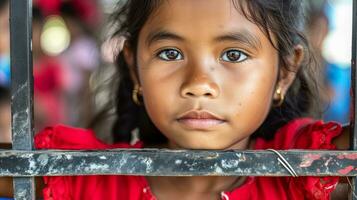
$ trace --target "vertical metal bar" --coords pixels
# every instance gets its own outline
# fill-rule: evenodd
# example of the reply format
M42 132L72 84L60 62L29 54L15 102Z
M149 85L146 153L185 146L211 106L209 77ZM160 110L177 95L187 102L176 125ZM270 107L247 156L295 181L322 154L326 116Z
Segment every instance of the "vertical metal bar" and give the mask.
M32 55L32 0L10 0L10 27L11 57L11 102L13 149L16 150L33 150L33 90ZM16 200L28 200L35 199L35 192L34 177L26 178L14 177L14 196Z
M356 97L357 91L357 79L356 75L357 69L357 62L356 64L357 58L357 0L353 0L353 18L352 39L352 62L351 69L352 73L351 76L352 96L351 101L352 99L351 110L351 123L350 121L351 127L351 143L350 145L352 150L356 150L357 148L357 130L356 126L357 122L357 114L356 109L357 101ZM356 177L352 177L352 190L351 199L356 200L357 200L357 186Z

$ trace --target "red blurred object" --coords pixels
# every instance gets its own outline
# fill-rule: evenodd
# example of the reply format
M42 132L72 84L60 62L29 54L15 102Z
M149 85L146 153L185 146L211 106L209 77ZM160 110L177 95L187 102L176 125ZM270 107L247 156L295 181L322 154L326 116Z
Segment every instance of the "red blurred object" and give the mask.
M97 24L99 19L99 13L95 1L91 0L72 0L72 3L74 7L78 14L78 18L79 16L83 22L84 21L87 24Z
M82 21L89 25L98 23L100 19L100 15L96 2L96 0L66 0L68 1L60 0L34 0L33 5L39 8L44 16L55 15L61 15L61 7L64 3L68 3L73 7L76 12L78 18Z
M51 57L43 57L43 58L36 60L34 64L34 83L35 105L35 126L39 131L50 124L64 123L66 121L65 106L62 90L63 89L62 80L63 73L62 72L62 67L58 59Z
M60 7L62 2L61 0L34 0L33 5L38 7L45 16L52 15L60 14L59 13L60 11Z

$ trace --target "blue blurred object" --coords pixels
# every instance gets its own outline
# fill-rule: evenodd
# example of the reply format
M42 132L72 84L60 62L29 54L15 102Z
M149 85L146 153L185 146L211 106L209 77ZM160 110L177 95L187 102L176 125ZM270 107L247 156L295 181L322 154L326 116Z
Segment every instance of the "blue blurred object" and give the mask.
M348 66L343 66L336 64L327 64L326 69L326 76L328 80L328 84L334 92L333 99L329 102L327 111L324 114L324 120L329 121L337 121L341 123L349 123L350 94L350 90L351 82L350 78L351 68Z
M330 32L326 39L323 51L324 59L326 60L325 71L326 83L329 88L329 91L331 99L328 103L326 112L324 114L324 121L336 121L343 124L349 122L350 106L350 98L351 76L350 78L351 69L350 65L351 57L349 53L351 49L350 45L352 41L348 41L352 36L351 22L352 16L352 1L332 1L326 4L325 10L329 20L329 24Z
M14 200L11 198L4 198L0 197L0 200Z
M10 85L11 76L10 73L10 57L6 55L0 55L0 86L9 87Z

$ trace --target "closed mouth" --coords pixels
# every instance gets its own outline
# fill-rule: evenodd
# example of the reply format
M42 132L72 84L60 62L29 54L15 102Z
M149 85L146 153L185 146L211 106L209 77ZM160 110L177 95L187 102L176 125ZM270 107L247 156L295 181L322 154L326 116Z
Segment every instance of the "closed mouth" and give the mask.
M216 126L222 124L226 122L223 118L216 115L212 113L207 111L193 110L188 112L187 112L180 116L177 120L179 123L190 129L194 129L203 130L215 127Z

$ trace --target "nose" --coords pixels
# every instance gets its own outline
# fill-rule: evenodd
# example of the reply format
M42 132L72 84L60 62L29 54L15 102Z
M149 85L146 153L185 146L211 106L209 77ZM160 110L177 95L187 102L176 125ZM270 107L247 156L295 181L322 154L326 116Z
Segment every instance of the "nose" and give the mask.
M213 99L218 97L220 93L220 91L219 87L217 83L214 79L214 71L209 72L211 71L208 69L206 70L207 67L200 65L194 65L196 66L190 65L192 66L187 66L187 72L185 78L183 82L180 90L181 94L182 97L187 98L195 98L204 97Z

